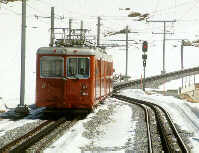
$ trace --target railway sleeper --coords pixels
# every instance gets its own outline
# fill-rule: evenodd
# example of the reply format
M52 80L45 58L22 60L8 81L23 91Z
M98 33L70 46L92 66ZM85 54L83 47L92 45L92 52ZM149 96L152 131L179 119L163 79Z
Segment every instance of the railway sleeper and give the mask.
M181 150L176 138L175 137L173 133L173 132L168 124L167 125L161 116L159 120L160 122L159 121L160 127L160 129L163 136L166 147L168 150L168 152L176 153L180 152L179 153L183 151Z

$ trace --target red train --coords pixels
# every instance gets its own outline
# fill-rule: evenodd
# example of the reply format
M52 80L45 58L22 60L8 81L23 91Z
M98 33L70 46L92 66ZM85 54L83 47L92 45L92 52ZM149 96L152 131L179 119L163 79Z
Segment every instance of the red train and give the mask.
M67 46L61 47L45 47L39 48L37 52L36 73L36 107L45 107L49 109L55 109L85 111L89 111L93 109L96 104L104 99L111 93L113 88L112 83L113 68L113 64L112 57L106 54L104 49L96 47L91 47L83 45L74 45L71 47Z

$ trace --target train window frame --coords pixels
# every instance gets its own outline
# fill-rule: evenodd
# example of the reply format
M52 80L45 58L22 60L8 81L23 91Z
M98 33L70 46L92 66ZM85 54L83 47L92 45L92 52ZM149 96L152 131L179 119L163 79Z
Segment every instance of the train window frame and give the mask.
M64 76L64 57L60 56L41 56L39 61L40 67L40 78L63 78ZM62 64L61 68L61 72L62 70L61 75L53 76L46 76L42 75L42 62L41 64L42 58L48 58L48 60L52 60L52 58L62 61L61 66Z
M66 59L66 77L69 79L89 79L90 77L90 69L91 65L90 67L91 60L90 62L90 57L78 57L68 56ZM72 59L85 59L85 58L88 59L88 69L89 67L88 72L88 76L84 77L82 77L81 73L80 75L78 71L79 69L80 71L79 66L78 60L77 61L76 68L77 66L76 70L76 74L77 74L79 75L69 76L68 75L69 66L68 68L69 64L69 60Z

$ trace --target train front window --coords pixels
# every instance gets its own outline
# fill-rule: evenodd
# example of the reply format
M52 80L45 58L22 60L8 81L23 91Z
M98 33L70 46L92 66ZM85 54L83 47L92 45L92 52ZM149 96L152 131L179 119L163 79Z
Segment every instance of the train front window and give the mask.
M63 77L64 75L64 59L63 57L51 56L44 56L40 58L40 76L43 77Z
M89 72L90 70L89 65L90 61L89 58L85 58L81 57L82 58L75 58L71 57L67 59L67 77L72 78L79 78L77 79L84 78L88 78L89 76Z

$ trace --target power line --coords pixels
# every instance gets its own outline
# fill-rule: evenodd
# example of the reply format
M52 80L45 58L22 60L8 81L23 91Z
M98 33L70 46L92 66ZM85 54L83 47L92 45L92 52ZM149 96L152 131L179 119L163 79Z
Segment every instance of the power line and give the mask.
M46 4L50 6L51 7L53 5L55 5L49 2L43 2L46 0L37 0L37 1L46 5Z
M6 11L7 10L12 13L16 15L17 16L21 16L21 13L19 13L15 11L12 9L10 9L6 7L7 8L3 7Z
M163 34L163 69L161 73L161 74L165 74L166 73L165 68L165 44L166 34L170 34L172 33L167 33L166 30L166 23L170 22L171 23L176 22L176 20L166 20L168 21L164 20L151 20L146 22L154 22L158 23L156 22L164 23L164 32L162 33L152 33L155 34Z
M188 4L193 4L189 1L185 2L182 3L178 4L177 4L174 6L163 9L160 9L156 11L152 12L149 13L151 14L155 14L160 13L165 11L169 11L177 8L178 7L184 6Z
M156 12L159 4L159 0L156 0L156 4L154 12Z
M198 6L198 3L199 1L196 2L195 0L192 0L196 3L194 4L188 9L187 8L187 12L186 10L185 12L180 18L179 16L180 19L185 17L187 15L192 11L193 11L193 9L197 4Z

